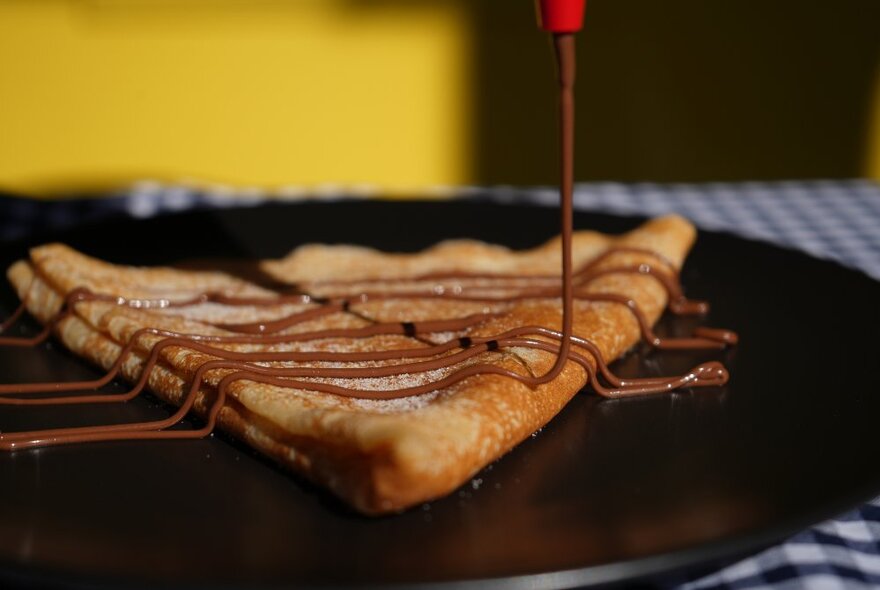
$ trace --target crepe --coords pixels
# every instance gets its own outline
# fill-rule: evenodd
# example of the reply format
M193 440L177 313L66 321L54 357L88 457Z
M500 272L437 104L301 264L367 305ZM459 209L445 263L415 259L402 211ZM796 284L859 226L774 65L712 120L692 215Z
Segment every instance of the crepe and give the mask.
M534 389L502 375L480 374L443 389L417 396L390 400L352 399L315 391L274 386L247 380L234 381L218 419L219 427L287 467L326 488L363 514L381 514L400 510L448 494L549 421L586 383L586 371L570 359L556 379ZM416 254L390 254L355 246L303 245L283 259L262 262L262 270L282 282L308 285L313 294L402 289L402 280L434 273L559 274L559 238L536 248L519 252L470 240L447 241ZM30 312L42 322L49 322L62 306L66 294L77 288L129 298L182 301L209 290L235 296L273 297L276 293L223 272L117 266L86 256L60 243L33 248L28 258L9 268L7 275ZM499 303L434 299L429 300L387 299L363 303L292 326L288 332L333 328L359 328L375 322L413 322L460 317L490 311L497 314L473 327L418 339L403 335L383 335L360 339L335 338L303 343L219 345L228 350L300 351L305 350L361 351L411 348L461 337L491 336L517 326L538 325L560 330L561 308L558 297ZM163 309L137 309L104 301L86 301L76 304L74 314L57 323L54 333L71 351L107 369L136 331L146 326L191 334L228 334L219 324L267 321L312 308L316 303L263 306L231 306L213 303ZM576 232L572 243L575 269L616 246L650 249L680 267L696 235L689 222L671 215L653 220L622 236L612 237L592 232ZM609 363L639 341L639 325L626 306L605 302L575 301L574 333L594 342ZM199 366L213 357L172 345L161 352L161 362L150 375L148 387L163 400L179 405ZM621 294L635 301L653 325L668 302L666 290L653 277L622 273L603 276L589 284L588 291ZM554 364L555 354L529 348L502 349L482 353L465 363L485 362L523 374L542 375ZM455 368L375 379L322 379L343 387L395 389L439 379ZM157 336L142 336L121 369L125 379L136 381ZM194 409L203 416L216 395L215 387L229 369L209 370ZM614 253L601 266L656 264L656 257L629 251ZM503 287L483 279L480 289L503 293ZM360 367L401 361L369 362Z

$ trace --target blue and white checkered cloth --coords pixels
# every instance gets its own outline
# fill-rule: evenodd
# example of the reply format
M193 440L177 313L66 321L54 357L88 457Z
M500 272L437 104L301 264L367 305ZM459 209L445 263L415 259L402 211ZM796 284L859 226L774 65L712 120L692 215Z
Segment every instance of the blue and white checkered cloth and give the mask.
M830 259L880 280L880 184L865 180L792 182L687 184L585 184L576 186L575 205L578 210L649 216L675 212L684 215L701 228L723 231L804 251L819 258ZM880 497L853 511L813 527L751 557L700 578L661 583L658 587L670 590L858 589L880 588ZM327 187L310 192L295 188L270 193L256 189L202 188L147 182L134 186L130 191L104 199L79 199L48 202L0 196L0 239L12 239L88 221L123 216L145 218L165 213L202 208L254 206L269 201L371 195L369 191L353 191L343 187ZM454 197L478 196L500 202L556 205L559 199L555 188L459 187L434 192Z
M880 497L836 519L815 526L786 540L781 544L699 579L672 586L678 590L719 590L724 589L753 590L788 589L831 590L880 588Z
M880 184L865 180L687 184L636 184L598 183L577 185L574 204L578 209L629 215L654 215L677 212L692 220L701 228L724 231L801 250L820 258L831 259L880 279ZM0 196L0 239L14 239L45 230L60 229L74 224L121 216L144 218L191 209L250 207L273 201L375 196L381 194L367 187L326 186L310 190L293 187L271 192L256 188L234 189L224 186L168 185L151 181L136 184L128 191L102 199L71 199L44 201ZM501 202L532 203L556 206L559 195L554 188L459 187L450 189L433 189L430 194L457 197L477 195Z

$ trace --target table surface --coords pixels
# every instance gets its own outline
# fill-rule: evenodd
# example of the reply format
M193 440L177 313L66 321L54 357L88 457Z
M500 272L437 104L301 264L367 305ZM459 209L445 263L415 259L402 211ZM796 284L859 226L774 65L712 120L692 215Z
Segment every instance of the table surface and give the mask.
M834 261L880 280L880 185L867 180L757 183L679 184L675 185L602 183L577 185L574 205L580 210L629 215L656 215L673 212L683 214L702 228L762 240ZM647 581L647 585L665 589L766 588L871 588L880 586L880 497L846 514L817 525L755 555L711 573ZM85 221L124 216L145 218L195 208L256 206L270 199L332 198L350 196L344 186L312 192L289 189L274 193L254 189L236 190L226 187L194 187L145 182L105 199L68 199L56 201L36 201L0 195L0 239L12 239L67 227ZM438 195L454 197L476 194L500 203L529 203L556 206L558 197L553 188L460 187L433 191Z

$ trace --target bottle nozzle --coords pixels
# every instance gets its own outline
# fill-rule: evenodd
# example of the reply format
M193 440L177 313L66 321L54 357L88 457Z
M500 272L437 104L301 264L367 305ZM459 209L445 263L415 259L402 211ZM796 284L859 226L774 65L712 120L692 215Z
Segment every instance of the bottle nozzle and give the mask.
M553 33L572 33L578 31L582 28L586 0L536 0L539 27L546 31Z

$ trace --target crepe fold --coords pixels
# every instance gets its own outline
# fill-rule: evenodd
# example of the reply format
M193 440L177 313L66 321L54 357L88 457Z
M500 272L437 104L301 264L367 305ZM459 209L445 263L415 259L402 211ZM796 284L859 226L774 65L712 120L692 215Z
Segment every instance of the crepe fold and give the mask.
M548 422L585 385L585 369L570 360L557 378L534 389L501 375L479 374L452 386L419 396L393 400L358 399L243 380L233 382L218 419L219 427L294 471L323 486L364 514L390 513L447 494ZM515 251L474 241L445 242L417 254L389 254L354 246L302 246L283 259L262 262L263 270L283 282L305 284L310 280L315 294L335 294L342 278L355 293L360 279L372 289L400 289L401 280L431 273L457 272L541 275L559 273L559 238L531 250ZM201 292L270 297L276 294L226 273L118 266L94 259L58 243L32 249L29 259L17 262L7 271L10 280L34 317L46 323L59 311L67 294L76 287L127 298L185 300ZM75 313L56 325L55 334L73 352L107 369L136 331L147 327L191 334L231 334L217 325L270 320L309 309L314 303L253 306L210 303L164 309L137 309L101 301L85 301L75 305ZM490 336L525 324L560 329L561 309L559 298L496 303L434 299L390 299L351 304L351 308L294 325L287 332L362 327L378 321L424 321L492 311L498 315L459 332L427 335L434 343L464 336ZM692 225L678 217L662 217L617 238L591 232L576 232L572 248L576 269L616 245L651 249L680 267L696 235ZM611 303L576 301L573 332L594 342L609 363L639 341L639 325L625 306ZM179 406L199 366L213 357L178 346L164 348L147 384L160 398ZM428 342L401 335L384 335L365 338L333 338L295 343L217 345L231 351L370 351L428 346ZM589 284L588 291L615 293L634 299L652 325L665 308L667 293L655 278L630 273L605 275ZM468 362L491 363L524 374L541 375L554 364L555 355L527 347L484 352ZM449 369L379 378L322 379L345 388L397 389L439 379L463 365ZM127 380L136 381L158 336L141 336L121 370ZM216 385L230 369L207 371L194 410L203 416L216 394ZM648 255L621 251L601 263L613 266L658 262ZM400 361L357 362L345 366L373 366ZM501 288L486 280L481 289ZM281 362L277 366L303 366L303 363Z

